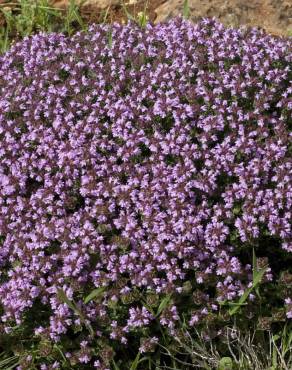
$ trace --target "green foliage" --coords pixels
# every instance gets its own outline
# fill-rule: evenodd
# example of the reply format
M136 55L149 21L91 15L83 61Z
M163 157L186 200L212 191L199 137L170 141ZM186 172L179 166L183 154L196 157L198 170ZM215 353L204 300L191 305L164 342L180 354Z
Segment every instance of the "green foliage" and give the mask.
M258 287L263 278L265 273L266 273L267 267L268 266L265 266L257 271L256 263L256 259L254 256L254 263L255 263L253 267L253 281L252 286L248 288L240 298L238 302L234 307L229 310L229 314L232 316L233 315L239 310L242 305L244 305L250 294L253 290L256 290L259 296L259 294Z
M130 368L130 370L136 370L138 367L139 362L140 358L140 352L138 352Z
M249 296L251 292L255 290L256 294L260 299L259 286L268 268L268 266L263 266L262 268L258 268L258 264L254 249L253 250L253 254L252 259L253 263L252 268L253 278L252 285L248 288L245 291L238 301L239 302L229 302L225 301L220 303L221 306L229 306L230 308L228 312L230 316L234 315L239 311L242 306L246 306L248 305L247 301Z
M170 303L171 299L171 295L167 295L169 296L164 297L161 301L158 308L156 313L156 317L158 317L162 312Z
M11 370L16 368L19 364L19 357L17 356L11 355L13 356L7 356L7 353L3 352L1 353L0 354L0 369L3 370Z
M140 13L138 13L138 24L141 26L139 27L145 28L147 24L148 20L147 11L148 2L147 0L144 4L144 8L142 12Z
M81 310L80 309L73 300L69 300L69 299L65 293L62 289L59 289L58 291L58 295L59 299L69 307L76 315L80 317L81 322L85 325L89 332L91 336L94 336L94 331L91 325L87 323L87 322Z
M218 370L232 370L233 368L233 363L232 358L228 357L222 357L219 362Z
M146 27L148 21L147 10L148 4L148 0L144 2L144 8L142 12L140 12L135 16L130 13L124 3L123 1L121 4L124 12L127 17L127 19L133 22L138 24L141 28L145 28L145 25Z
M184 0L183 9L183 17L186 19L188 19L190 15L190 12L188 0Z
M109 48L112 48L112 31L113 30L109 29L107 34L108 40L108 42Z
M5 21L5 26L0 29L0 54L6 51L14 41L17 41L24 37L40 31L45 32L63 32L71 36L76 30L83 30L87 28L87 26L81 17L79 9L82 4L77 5L75 0L70 0L68 6L65 10L51 6L49 0L18 0L12 10L5 4L0 4L0 12L3 16Z
M10 38L10 34L12 30L13 26L13 17L10 9L5 9L0 6L0 10L3 15L5 19L6 25L6 27L2 27L0 30L0 52L5 52L9 47L11 42Z
M68 6L64 21L64 31L69 35L71 35L74 31L74 25L78 29L86 30L86 26L81 17L79 11L79 6L80 6L86 1L84 0L83 0L81 4L79 5L76 4L75 0L70 0L69 2L69 6Z
M101 298L102 296L102 295L106 289L106 287L99 287L101 288L94 289L90 294L85 297L84 302L86 304L90 302L90 301L94 299Z

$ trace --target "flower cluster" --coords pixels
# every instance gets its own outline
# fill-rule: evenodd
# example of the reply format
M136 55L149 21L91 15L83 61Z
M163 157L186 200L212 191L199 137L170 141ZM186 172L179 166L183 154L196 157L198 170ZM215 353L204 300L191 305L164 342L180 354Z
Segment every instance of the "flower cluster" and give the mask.
M88 33L80 32L70 38L60 34L39 34L14 45L0 60L0 288L1 320L9 336L15 325L25 325L33 313L38 313L30 323L37 339L59 342L65 334L73 336L80 345L73 356L79 367L88 363L101 368L108 368L91 348L93 342L105 338L111 344L120 341L127 344L126 338L148 329L150 337L157 335L154 318L161 299L171 296L170 305L161 311L160 324L173 331L183 312L192 327L215 312L222 301L238 300L252 280L252 251L267 260L269 268L264 279L268 284L278 279L282 270L291 267L291 136L290 132L292 103L291 98L291 39L270 36L256 29L227 29L213 19L205 19L195 25L178 17L166 23L142 28L134 23L90 26ZM278 300L291 309L290 289L286 286ZM85 304L84 299L94 288L101 292ZM42 368L58 368L58 364L45 359ZM191 293L184 299L186 281L196 298ZM147 294L155 298L149 307L146 301ZM60 290L68 300L61 299Z

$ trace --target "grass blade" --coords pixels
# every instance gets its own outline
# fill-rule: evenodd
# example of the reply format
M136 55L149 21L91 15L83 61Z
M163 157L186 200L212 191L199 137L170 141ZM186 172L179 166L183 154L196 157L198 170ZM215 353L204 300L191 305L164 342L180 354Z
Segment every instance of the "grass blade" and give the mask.
M190 10L188 0L184 0L183 9L183 17L186 19L188 19L190 15Z
M157 310L156 316L158 317L161 313L168 305L171 299L171 295L168 295L164 298L163 298Z
M140 358L140 354L141 356L140 352L138 352L135 359L131 365L130 370L136 370L138 366Z
M85 318L83 314L79 309L74 302L74 301L69 300L67 296L63 290L62 289L58 289L58 293L57 293L60 300L64 302L70 308L74 311L77 316L79 316L84 325L86 326L92 336L94 335L94 333L93 329L90 324L87 323Z
M84 302L86 304L90 302L92 300L96 298L100 298L102 294L103 294L106 289L106 287L99 287L99 288L92 290L90 294L85 297Z
M128 19L128 20L132 20L132 21L136 22L136 21L135 17L131 15L124 4L122 2L122 7Z
M254 276L253 282L251 287L247 289L244 293L240 298L237 305L233 308L229 310L229 314L232 316L233 315L237 312L242 305L247 299L252 290L256 288L261 281L267 269L267 266L257 271Z

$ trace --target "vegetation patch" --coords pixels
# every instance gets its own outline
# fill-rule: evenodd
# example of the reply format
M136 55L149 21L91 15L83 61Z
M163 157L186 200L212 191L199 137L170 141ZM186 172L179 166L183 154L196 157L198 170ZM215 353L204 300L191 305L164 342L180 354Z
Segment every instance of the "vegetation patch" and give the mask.
M142 17L138 23L91 25L88 32L37 34L14 44L0 59L0 345L3 352L0 363L3 369L159 369L288 369L291 365L292 272L291 267L291 153L289 124L291 115L291 39L272 37L256 29L228 29L214 19L204 19L196 25L180 17L155 26Z

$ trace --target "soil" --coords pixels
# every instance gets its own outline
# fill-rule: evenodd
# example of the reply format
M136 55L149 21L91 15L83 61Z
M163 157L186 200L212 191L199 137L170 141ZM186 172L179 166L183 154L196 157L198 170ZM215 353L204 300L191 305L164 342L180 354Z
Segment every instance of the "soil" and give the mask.
M125 2L125 6L123 8L121 0L116 4L110 5L107 15L107 21L112 22L127 23L127 15L124 9L126 9L132 16L137 17L138 13L144 11L146 6L145 1L137 0L138 1L132 0ZM102 21L108 8L100 8L93 4L89 5L84 5L81 9L81 13L86 20L90 23ZM146 10L147 15L150 21L154 22L157 17L157 13L155 11L159 6L163 5L167 1L163 0L149 0Z
M291 34L292 30L292 0L189 0L190 15L190 19L196 22L203 17L212 17L214 16L227 26L237 27L241 25L263 28L268 32L277 35L284 35ZM108 21L113 22L115 21L124 23L127 22L127 17L124 9L121 4L124 3L127 9L132 15L136 16L138 12L142 11L147 3L147 12L150 21L157 23L182 13L184 0L127 0L123 1L115 0L86 0L91 5L83 5L81 12L88 22L97 22L103 19L106 9L106 5L109 5L108 17ZM67 0L60 0L65 4Z
M286 35L292 31L292 0L189 0L190 18L196 22L202 17L217 17L221 22L227 26L238 27L242 25L257 27L263 28L269 32L275 34L281 34ZM169 0L156 9L157 15L156 22L163 21L169 17L181 13L183 6L184 0Z
M189 0L190 15L190 19L196 22L203 17L212 17L214 16L227 26L237 27L243 25L263 28L268 32L277 35L292 35L292 0ZM103 21L107 12L106 22L127 22L127 15L122 4L123 2L129 13L135 16L147 6L146 10L150 21L156 23L163 21L171 17L182 13L184 0L126 0L122 1L118 0L85 0L85 4L81 6L81 14L84 20L90 23L94 23ZM58 8L65 8L70 0L52 0L51 3ZM0 0L0 6L12 6L15 2L4 0ZM3 19L0 18L0 28L3 24ZM83 0L76 0L77 3Z

